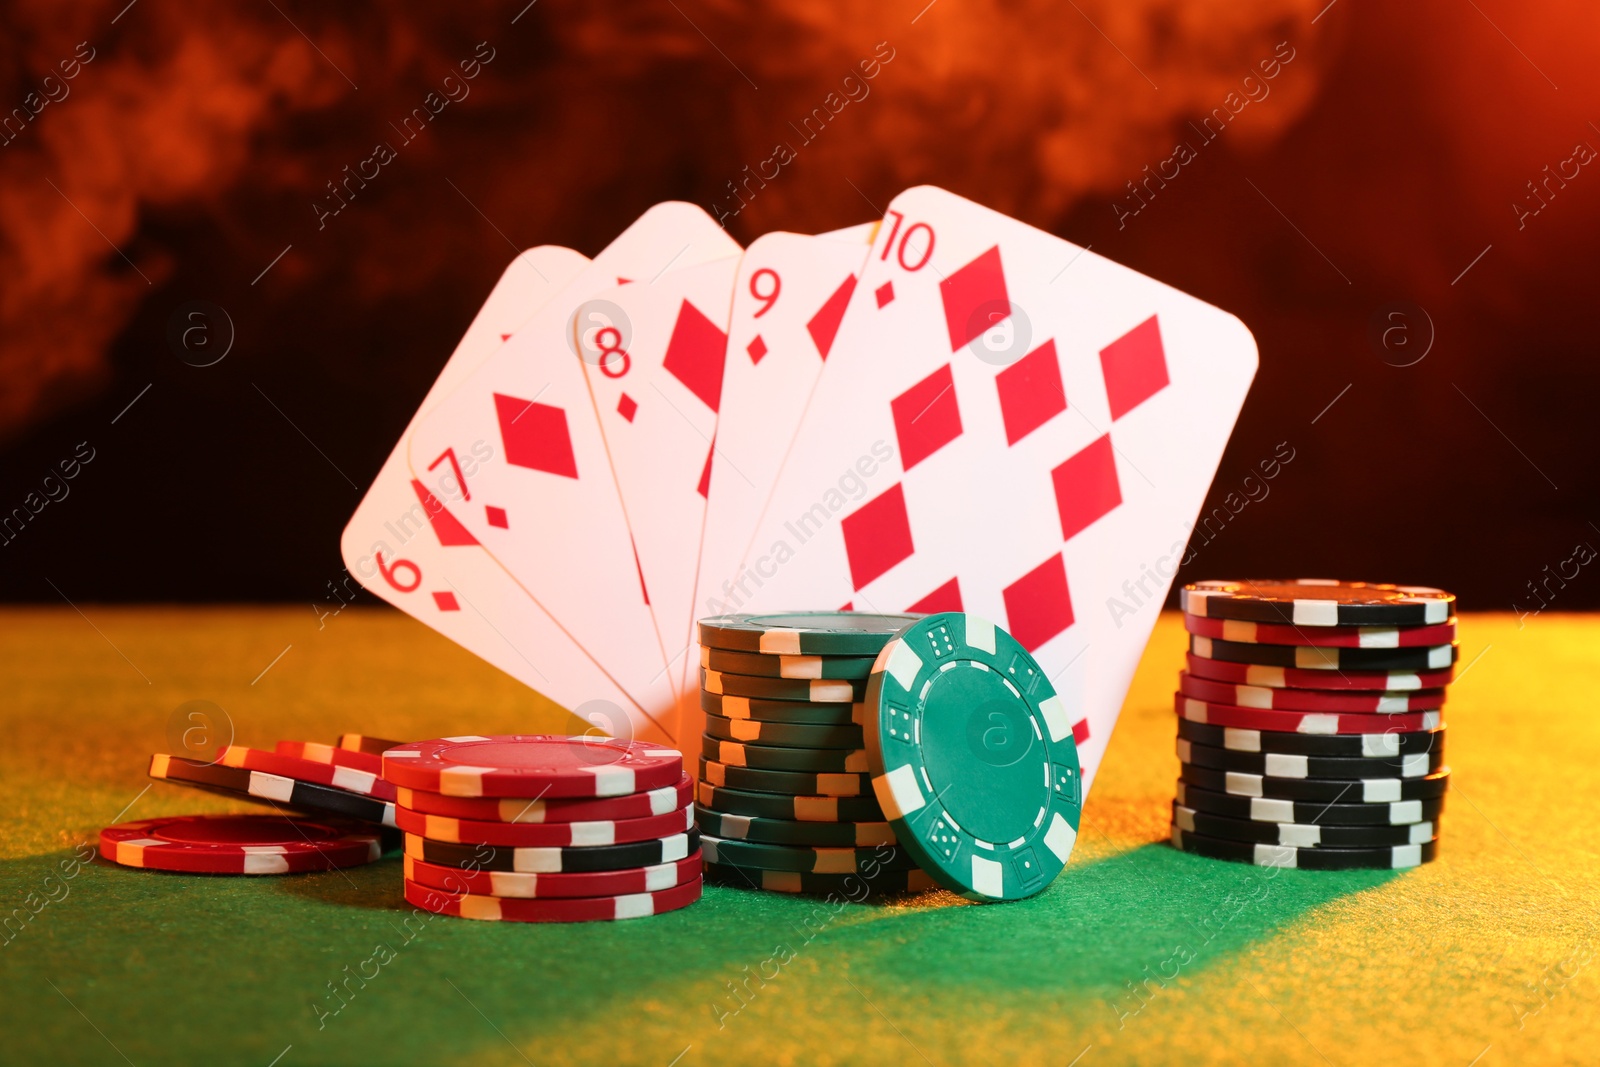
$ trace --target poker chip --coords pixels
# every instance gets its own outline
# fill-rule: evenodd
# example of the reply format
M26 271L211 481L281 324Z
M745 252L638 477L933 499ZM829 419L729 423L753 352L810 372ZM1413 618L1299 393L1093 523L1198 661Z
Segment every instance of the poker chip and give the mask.
M395 800L395 786L370 772L334 763L322 763L290 755L230 744L218 750L217 762L225 766L266 772L299 781L312 782L387 801Z
M874 796L814 796L745 791L717 787L708 782L700 782L695 795L701 808L726 814L784 821L833 823L858 821L875 822L887 821Z
M1439 688L1453 680L1453 668L1433 671L1338 671L1322 669L1300 669L1252 664L1233 663L1196 655L1192 651L1186 654L1187 669L1191 675L1216 681L1263 687L1292 689L1407 691Z
M406 744L383 751L383 777L396 785L451 796L476 797L540 797L553 798L619 796L671 785L683 777L682 756L677 750L649 743L608 738L537 735L504 735L445 738Z
M727 766L780 771L851 773L866 773L869 769L865 750L817 749L755 745L720 740L705 734L702 739L702 757Z
M699 779L714 786L754 792L842 797L872 796L870 775L853 773L819 773L779 771L733 766L702 758L699 762Z
M877 896L922 892L936 887L936 883L925 872L918 870L893 871L881 869L870 876L861 873L823 874L765 870L747 866L727 866L708 862L703 865L705 881L733 888L751 888L784 893L839 896L852 900L862 900Z
M886 822L835 822L791 821L742 816L697 807L695 820L702 833L722 840L820 847L858 847L896 844L894 829Z
M99 852L105 859L123 866L188 873L255 875L300 873L358 866L379 859L383 850L378 836L370 831L281 815L236 814L232 815L194 815L145 819L105 827L99 833Z
M519 847L526 846L581 847L617 845L661 838L688 831L693 825L693 812L691 807L663 814L628 820L550 823L538 824L466 820L417 812L397 806L396 819L399 830L435 841Z
M707 692L719 695L740 696L770 700L791 700L809 703L835 703L850 704L863 700L865 695L865 682L861 680L843 680L823 679L807 680L745 675L701 669L701 685Z
M1196 676L1185 671L1179 673L1179 690L1186 696L1210 702L1248 708L1301 711L1323 711L1383 714L1440 709L1445 704L1445 688L1392 692L1384 691L1293 689L1222 682Z
M1443 809L1443 798L1431 800L1409 800L1387 803L1331 803L1278 798L1237 796L1196 787L1179 780L1176 789L1177 803L1193 809L1234 818L1266 822L1372 826L1407 825L1428 821L1436 823Z
M1187 833L1197 833L1233 841L1283 845L1296 848L1366 848L1425 843L1436 838L1437 825L1430 821L1397 826L1339 826L1333 825L1265 822L1214 815L1174 803L1172 824Z
M869 875L880 870L913 870L919 863L902 847L883 845L857 848L849 847L830 848L768 844L725 839L702 833L700 840L706 862L731 866L750 866L765 870L830 874L863 873Z
M1180 692L1175 694L1176 712L1183 719L1220 726L1278 732L1320 734L1359 734L1380 733L1390 730L1405 732L1429 731L1439 727L1443 714L1437 710L1407 713L1371 714L1270 710L1213 704L1187 697Z
M1411 732L1388 731L1381 733L1320 735L1232 728L1180 719L1178 723L1178 737L1195 743L1238 751L1257 753L1272 752L1299 755L1356 758L1384 758L1443 749L1445 728L1441 726L1431 730Z
M898 630L916 621L921 616L908 614L888 615L848 612L799 612L784 614L754 615L750 614L715 616L698 620L699 642L702 646L733 651L757 652L776 655L853 656L876 656Z
M1213 858L1273 867L1295 867L1317 870L1336 870L1366 868L1396 869L1414 867L1433 860L1437 854L1437 841L1376 848L1298 848L1282 845L1234 841L1186 831L1174 824L1171 829L1172 844L1181 850Z
M317 815L332 815L388 827L395 827L394 803L311 782L301 781L270 773L203 762L162 754L151 756L148 772L150 777L174 782L231 797L274 803Z
M700 708L708 714L734 719L822 725L865 724L871 717L864 703L813 703L732 696L711 693L702 689L700 695Z
M1443 762L1443 751L1420 752L1394 757L1329 757L1271 752L1244 752L1194 743L1180 737L1176 744L1176 753L1181 762L1207 768L1280 778L1359 779L1385 776L1406 778L1427 776L1440 769Z
M349 767L381 777L381 755L324 744L298 741L278 741L273 750L283 755L323 763Z
M441 866L484 871L513 871L545 874L608 871L647 867L678 862L701 848L699 831L691 827L687 832L663 838L618 845L586 847L512 847L438 841L409 833L404 835L405 855Z
M1081 772L1069 712L1036 662L1014 638L980 616L950 611L923 617L898 632L879 654L870 679L868 703L876 709L877 723L866 732L874 792L905 851L943 887L974 900L1017 900L1040 892L1061 872L1075 844L1082 800Z
M397 787L397 805L424 814L493 822L528 824L561 823L637 819L681 810L692 801L694 781L686 774L673 786L615 797L546 800L537 798L458 797Z
M338 747L345 750L380 755L389 749L399 747L403 742L358 734L341 734L338 739Z
M681 885L665 890L617 896L531 899L455 894L406 879L403 892L408 903L428 911L472 920L522 922L574 922L634 919L682 909L700 899L702 892L702 879L696 878Z
M404 857L404 877L417 884L459 894L486 895L505 898L575 898L622 895L654 892L685 884L701 876L702 854L698 850L683 859L653 866L605 871L569 873L547 873L479 870L433 864L408 856Z
M1238 796L1322 801L1328 803L1389 803L1405 800L1427 800L1442 797L1448 788L1449 767L1422 777L1373 777L1354 779L1281 778L1249 773L1219 770L1183 763L1180 767L1180 780L1203 789Z
M1371 626L1390 627L1444 624L1452 615L1455 596L1435 588L1314 579L1286 580L1203 581L1187 584L1180 592L1180 610L1196 616L1301 626Z
M854 724L831 725L773 722L758 720L725 718L719 715L706 714L705 732L716 739L782 747L837 749L858 749L865 745L863 727Z
M731 651L701 646L701 667L714 671L792 679L864 679L870 674L873 656L847 657L795 656Z
M1353 648L1319 647L1241 643L1191 635L1189 651L1196 656L1226 662L1307 670L1348 671L1432 671L1450 668L1457 660L1459 645L1449 644L1417 648Z
M1190 634L1242 643L1359 648L1397 648L1453 644L1456 636L1456 619L1452 617L1438 625L1407 627L1301 627L1293 625L1251 622L1187 615L1182 616L1185 628Z

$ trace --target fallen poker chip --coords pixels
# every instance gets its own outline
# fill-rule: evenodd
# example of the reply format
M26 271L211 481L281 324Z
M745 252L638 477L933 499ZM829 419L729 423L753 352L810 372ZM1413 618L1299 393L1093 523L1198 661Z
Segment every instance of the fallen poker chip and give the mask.
M1420 648L1349 648L1254 644L1243 643L1190 635L1190 652L1196 656L1226 662L1317 671L1434 671L1452 668L1459 654L1459 646L1453 643Z
M397 806L396 817L399 830L435 841L519 847L528 846L575 847L611 846L662 838L688 831L694 824L692 807L658 815L626 820L532 824L468 820L421 813Z
M151 756L148 773L150 777L173 782L235 798L275 803L307 813L336 816L386 827L395 827L395 807L393 803L312 782L301 781L269 773L202 762L164 754Z
M702 738L701 755L706 759L728 766L770 770L821 773L866 773L869 769L865 750L817 749L755 745L720 740L705 734Z
M562 848L558 847L511 847L436 841L408 833L404 835L405 855L428 863L471 870L528 872L544 874L608 871L655 866L680 861L701 848L698 829L692 828L688 832L661 839L608 846Z
M774 655L716 649L702 646L700 666L708 670L791 679L864 679L870 674L873 656L838 657Z
M584 736L526 735L447 737L398 746L383 752L383 777L399 786L452 796L572 798L625 795L671 785L683 777L682 756L676 749L645 742Z
M721 886L797 894L836 896L857 901L879 896L921 892L938 888L933 879L921 870L890 871L880 870L869 876L860 873L826 874L766 870L748 866L731 866L707 862L703 864L705 881Z
M1442 724L1442 713L1435 710L1409 713L1371 714L1270 710L1216 704L1187 697L1180 692L1175 694L1175 709L1181 719L1220 726L1275 732L1318 734L1369 734L1389 731L1406 732L1432 731Z
M1349 826L1267 822L1231 818L1192 809L1174 802L1172 823L1186 833L1198 833L1227 840L1282 845L1297 848L1367 848L1426 843L1437 836L1437 824L1430 821L1394 826Z
M723 740L783 747L830 749L861 749L865 744L863 728L856 724L831 725L773 722L745 719L731 719L707 713L705 731L709 736Z
M1319 801L1332 804L1369 803L1380 804L1406 800L1429 800L1441 798L1449 788L1449 767L1425 776L1412 778L1372 777L1355 779L1276 778L1257 774L1218 770L1181 762L1179 779L1195 787L1237 796Z
M1234 728L1180 719L1178 723L1178 737L1195 743L1242 752L1353 758L1388 758L1443 749L1445 727L1413 732L1386 731L1382 733L1321 735Z
M523 824L563 823L637 819L682 810L693 798L694 780L685 774L675 785L616 797L584 798L547 800L542 798L458 797L397 787L396 805L424 814L491 822Z
M718 787L708 782L702 782L697 786L696 799L701 806L724 814L785 821L830 823L864 821L869 822L885 822L884 813L873 796L814 796L748 791Z
M1426 821L1437 822L1444 805L1443 798L1428 801L1410 800L1387 803L1329 803L1318 801L1300 801L1278 798L1237 796L1196 787L1179 780L1176 787L1176 799L1179 804L1196 810L1229 817L1263 822L1361 826L1388 826L1411 825Z
M99 832L99 852L105 859L123 866L176 872L249 875L301 873L359 866L380 859L383 849L378 836L370 831L281 815L237 814L229 815L194 815L154 818L107 826Z
M1038 664L1014 638L980 616L950 611L928 616L903 629L879 655L869 686L869 703L877 708L877 728L866 731L874 791L903 848L942 886L974 900L1019 900L1042 891L1063 870L1076 840L1082 801L1081 771L1069 711Z
M349 767L381 777L381 755L319 743L298 741L278 741L273 750L281 754L320 763Z
M902 847L887 845L859 847L813 847L770 844L724 839L701 833L701 844L706 862L730 866L750 866L765 870L780 870L801 873L829 873L834 874L863 873L869 875L881 870L895 871L916 869L918 864L914 857Z
M367 735L346 733L339 736L338 741L338 747L345 750L359 752L381 756L383 752L406 743Z
M434 913L481 921L536 922L574 922L626 920L661 914L686 907L701 899L703 879L697 878L670 889L617 896L530 899L456 894L408 880L404 881L404 895L408 903Z
M218 751L217 762L225 766L265 772L300 781L312 782L387 801L395 800L395 786L375 774L352 767L331 763L323 763L277 752L229 744Z
M1330 757L1268 752L1244 752L1194 743L1181 737L1176 741L1176 753L1181 762L1207 768L1281 778L1364 779L1378 776L1409 778L1426 776L1440 769L1443 763L1443 748L1392 757Z
M1280 580L1201 581L1185 585L1180 592L1180 609L1196 616L1299 626L1414 626L1443 624L1452 616L1455 596L1437 588L1315 579Z
M779 700L717 694L701 689L699 698L702 711L725 718L734 719L820 725L864 725L871 717L864 703L810 703L801 701Z
M1366 868L1395 869L1414 867L1437 857L1437 839L1421 843L1371 848L1298 848L1285 845L1232 841L1197 833L1186 832L1174 824L1171 829L1171 840L1174 846L1184 851L1213 858L1273 867L1294 867L1315 870L1337 870Z
M701 668L701 685L705 691L718 695L751 697L769 700L791 700L808 703L835 703L850 704L862 701L865 695L865 682L861 680L806 679L790 679L736 674Z
M744 614L707 617L698 621L699 643L704 647L779 655L876 656L897 631L922 617L914 614L880 614L824 611L780 614Z
M407 855L404 859L404 877L421 885L454 893L530 899L609 896L653 892L673 888L698 878L701 873L702 853L695 851L683 859L653 866L606 871L559 873L479 870L433 864Z
M718 761L701 758L699 762L699 779L714 786L746 791L811 796L856 797L872 795L870 775L863 773L819 773L769 770L726 765Z
M1214 681L1182 671L1179 675L1179 690L1186 696L1215 703L1248 708L1299 711L1323 711L1374 714L1386 714L1440 709L1444 706L1447 691L1443 688L1402 691L1362 690L1318 690L1279 688Z
M861 847L897 844L893 828L886 822L808 822L767 819L743 816L696 807L695 820L703 834L724 840L817 847Z
M1233 663L1199 656L1190 651L1186 653L1186 664L1189 675L1216 681L1270 688L1291 688L1313 690L1370 690L1393 692L1436 689L1448 685L1454 677L1454 668L1432 671L1337 671L1322 669L1300 669L1252 664Z
M1456 639L1456 621L1454 617L1435 625L1407 627L1301 627L1285 624L1263 623L1204 617L1184 614L1184 627L1190 634L1242 643L1357 648L1399 648L1448 644Z

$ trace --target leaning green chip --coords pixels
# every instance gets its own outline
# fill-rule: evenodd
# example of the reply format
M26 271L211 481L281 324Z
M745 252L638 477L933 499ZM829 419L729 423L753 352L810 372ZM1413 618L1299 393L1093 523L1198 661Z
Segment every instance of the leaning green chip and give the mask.
M784 655L875 656L897 631L922 617L910 614L883 615L866 613L825 611L764 615L741 614L706 617L698 621L699 644L713 648Z
M1069 711L1035 660L1012 636L978 616L953 612L928 616L903 629L879 655L869 683L868 703L878 715L866 734L874 791L903 848L943 886L977 901L1025 899L1043 890L1062 871L1075 843L1082 802L1081 773Z

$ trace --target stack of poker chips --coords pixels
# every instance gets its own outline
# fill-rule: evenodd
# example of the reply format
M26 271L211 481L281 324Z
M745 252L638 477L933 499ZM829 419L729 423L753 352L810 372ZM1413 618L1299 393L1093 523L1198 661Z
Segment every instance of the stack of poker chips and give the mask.
M796 613L788 615L732 615L701 619L701 709L706 713L694 817L702 835L706 877L719 884L782 891L856 896L922 890L933 884L903 848L873 793L865 735L873 717L864 702L875 658L898 632L920 616L843 613Z
M1452 594L1434 588L1311 580L1289 581L1202 581L1185 586L1180 599L1191 646L1176 696L1180 774L1173 811L1172 842L1186 852L1261 865L1327 869L1412 867L1437 856L1439 820L1450 773L1444 761L1442 710L1458 653Z
M612 739L539 735L441 738L384 748L381 758L383 779L397 789L397 825L405 833L404 894L410 904L431 912L472 919L523 922L568 922L635 918L684 908L700 898L702 885L700 844L690 805L692 788L678 751L663 746Z

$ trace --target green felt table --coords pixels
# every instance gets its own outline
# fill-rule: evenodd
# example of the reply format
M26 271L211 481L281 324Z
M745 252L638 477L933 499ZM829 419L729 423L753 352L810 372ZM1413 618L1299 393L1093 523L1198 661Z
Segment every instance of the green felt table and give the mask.
M163 874L71 859L106 823L156 815L246 808L144 778L149 752L165 749L173 709L202 698L225 709L240 744L331 738L343 731L418 737L481 732L568 732L573 719L402 615L352 609L319 622L309 609L136 609L83 606L1 612L0 795L7 817L0 865L5 931L0 963L1 1062L112 1064L624 1064L1045 1063L1474 1064L1595 1062L1600 855L1594 832L1600 790L1600 617L1462 616L1462 670L1447 711L1452 779L1439 862L1408 872L1326 873L1255 868L1180 854L1165 842L1176 767L1171 693L1185 643L1177 616L1161 619L1124 708L1067 871L1037 899L982 907L939 892L868 906L708 886L703 901L681 912L626 923L522 926L416 916L402 902L399 858L346 872L257 879Z

